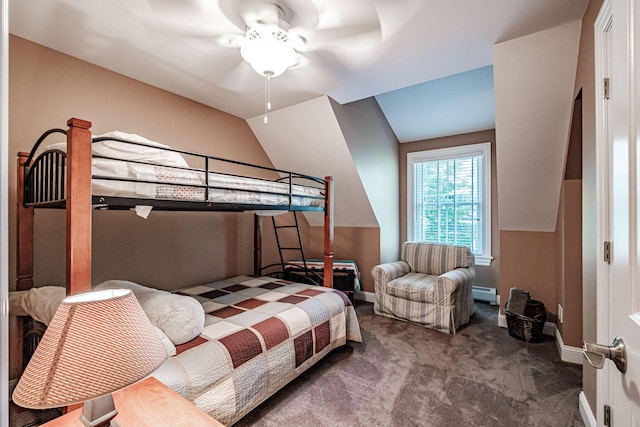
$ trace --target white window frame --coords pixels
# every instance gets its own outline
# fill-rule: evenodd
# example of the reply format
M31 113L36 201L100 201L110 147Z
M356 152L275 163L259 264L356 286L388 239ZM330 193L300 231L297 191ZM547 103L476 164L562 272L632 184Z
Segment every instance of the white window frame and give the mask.
M481 266L490 266L492 258L491 251L491 159L491 142L482 143L446 148L407 153L407 232L408 240L412 240L414 233L415 207L414 194L414 164L423 162L450 159L461 157L476 156L481 155L483 159L482 165L483 169L483 187L482 191L483 197L482 203L483 221L483 242L482 253L475 253L475 264Z

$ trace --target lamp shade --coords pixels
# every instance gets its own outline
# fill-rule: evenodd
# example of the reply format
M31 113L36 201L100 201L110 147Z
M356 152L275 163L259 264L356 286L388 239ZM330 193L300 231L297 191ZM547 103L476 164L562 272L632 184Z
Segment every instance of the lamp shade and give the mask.
M14 402L23 407L40 409L65 406L79 403L111 393L144 378L156 369L166 359L166 350L137 300L130 290L116 289L91 292L67 297L60 305L13 393Z

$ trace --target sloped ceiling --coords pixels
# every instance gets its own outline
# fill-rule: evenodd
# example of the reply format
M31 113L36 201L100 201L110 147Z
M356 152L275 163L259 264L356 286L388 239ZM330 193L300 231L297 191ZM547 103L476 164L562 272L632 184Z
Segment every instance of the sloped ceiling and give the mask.
M264 124L261 116L247 120L254 133L260 141L271 161L278 168L294 170L304 164L305 173L316 176L333 176L335 180L335 212L336 226L377 227L378 223L372 209L341 129L327 97L324 96L270 113L268 126ZM323 215L306 215L310 225L319 226L323 225Z
M560 193L568 144L581 25L579 21L535 34L495 45L494 60L496 110L496 146L499 205L499 222L501 230L515 230L551 232L555 230Z
M492 46L496 43L544 30L582 18L589 0L534 0L524 1L502 0L296 0L296 5L320 13L315 32L333 35L304 54L310 59L307 65L291 69L272 81L273 105L276 110L327 95L343 104L492 65ZM293 0L110 0L105 2L80 0L9 0L9 27L13 34L245 119L257 116L264 110L264 80L240 59L238 49L220 46L220 37L229 34L242 34L243 30L224 8L273 2L284 5ZM382 103L393 102L393 115L387 118L401 140L430 138L447 132L460 133L459 129L440 129L437 122L410 123L400 119L417 114L425 118L424 108L434 112L430 99L435 88L429 86L403 92L397 97L388 96ZM460 108L457 118L460 124L488 109L484 105L480 111ZM354 31L364 26L370 31Z
M493 67L489 65L484 67L382 94L375 97L391 126L397 138L401 143L484 130L495 128L494 89ZM407 110L407 105L413 106L413 111Z

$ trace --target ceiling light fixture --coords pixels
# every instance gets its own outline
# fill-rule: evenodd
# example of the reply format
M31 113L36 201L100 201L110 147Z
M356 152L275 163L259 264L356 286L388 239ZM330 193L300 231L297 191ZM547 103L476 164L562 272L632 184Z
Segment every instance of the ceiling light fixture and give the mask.
M240 50L242 58L250 64L253 69L259 74L265 77L265 107L264 124L268 123L268 118L267 113L271 109L270 90L270 82L272 77L276 77L282 74L290 67L297 63L297 54L287 30L284 29L279 25L288 27L287 23L280 19L280 25L273 24L269 25L261 24L257 24L247 29L245 41Z

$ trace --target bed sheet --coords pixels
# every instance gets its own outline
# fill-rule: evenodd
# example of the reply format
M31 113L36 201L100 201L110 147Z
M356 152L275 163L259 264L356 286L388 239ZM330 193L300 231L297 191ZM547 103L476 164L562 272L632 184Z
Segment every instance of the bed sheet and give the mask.
M207 181L205 172L157 165L140 164L108 159L92 158L93 194L101 196L128 197L138 198L226 203L273 205L284 206L289 205L289 187L287 183L209 172ZM309 206L320 207L324 206L323 189L300 185L293 185L291 191L292 197L291 204L295 206ZM205 188L208 184L209 194L207 200ZM128 178L139 182L123 181Z
M177 347L178 355L167 359L152 375L225 425L231 425L334 349L346 344L355 345L363 341L354 308L346 295L339 291L328 288L296 283L268 277L239 276L234 278L179 290L175 292L192 296L200 301L206 313L205 326L200 336L190 342Z

